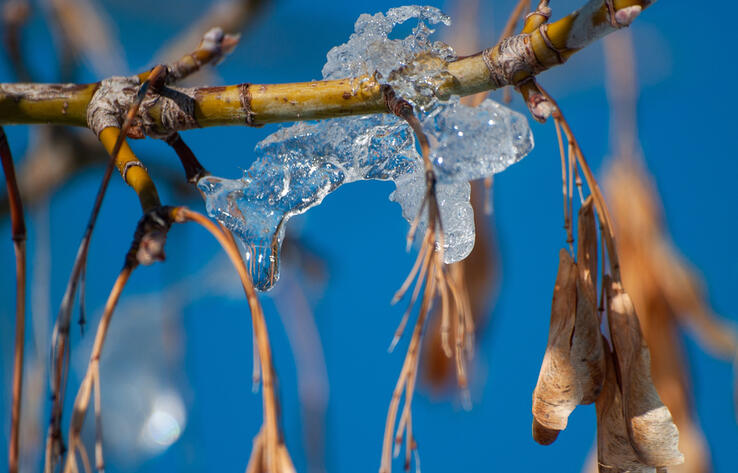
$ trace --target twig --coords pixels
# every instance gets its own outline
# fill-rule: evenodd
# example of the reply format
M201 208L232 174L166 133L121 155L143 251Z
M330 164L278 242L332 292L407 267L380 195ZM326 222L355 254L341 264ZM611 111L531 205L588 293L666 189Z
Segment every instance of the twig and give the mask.
M559 125L567 138L568 144L570 148L569 152L574 154L577 162L581 168L590 191L593 197L599 219L603 229L602 236L607 247L611 274L614 281L621 281L620 275L619 262L616 250L614 232L611 218L602 193L569 125L555 100L535 81L531 81L540 92L551 104L554 108L552 115Z
M289 459L279 433L277 400L275 390L275 377L265 318L257 294L239 251L232 238L228 236L214 223L202 214L190 210L180 206L174 212L176 222L192 221L202 226L212 234L226 252L238 273L251 311L253 328L261 366L262 378L264 420L263 435L263 444L255 442L252 457L261 455L259 464L263 462L265 470L274 473L282 471L285 466L285 461ZM259 449L263 447L263 452Z
M207 11L203 12L189 28L164 45L156 55L160 62L168 61L172 58L187 54L192 44L194 44L201 38L202 32L217 27L221 28L225 33L234 33L247 30L248 26L254 22L271 2L271 0L227 0L212 4Z
M69 346L69 329L72 306L77 287L83 274L87 259L87 255L92 234L112 172L122 146L128 129L131 125L138 109L146 94L149 84L148 80L143 82L137 95L137 99L130 107L125 120L115 136L115 141L110 152L110 158L96 196L91 214L76 256L75 261L59 311L52 338L52 413L47 442L47 448L53 449L45 455L52 460L52 464L47 464L47 471L53 471L55 461L64 452L61 435L61 423L68 357ZM158 66L151 72L151 78L155 79L165 73L165 67ZM103 141L114 133L109 129L105 129L106 134L100 136Z
M5 176L6 186L9 199L11 220L11 229L16 261L16 321L12 392L11 417L11 427L9 447L9 473L16 473L18 469L19 443L19 435L22 393L25 328L26 268L26 230L21 199L16 179L12 156L4 130L0 126L0 158Z
M199 180L201 178L210 174L201 164L187 144L182 139L179 133L176 132L169 135L165 138L165 142L172 147L178 156L184 169L187 182L191 184L196 184Z
M75 401L69 434L69 451L64 469L64 473L71 473L76 470L76 464L75 457L77 450L83 451L84 447L80 442L80 434L88 408L92 390L95 389L95 403L99 400L98 392L99 388L99 360L113 313L121 293L136 265L126 264L119 274L109 295L97 331L93 345L87 372L82 382ZM98 468L102 462L102 454L95 456L99 459ZM100 407L96 406L96 414ZM96 453L99 448L96 443Z
M107 300L104 311L98 326L87 371L76 396L69 433L69 450L64 469L65 473L72 473L75 469L75 455L78 450L85 456L84 447L80 441L80 435L89 404L91 394L94 389L96 428L97 432L95 446L96 468L101 472L104 468L102 449L102 431L99 362L103 346L113 313L121 293L133 270L140 264L147 264L164 259L163 247L167 233L174 219L175 213L173 207L159 207L145 214L138 222L131 246L126 255L123 268L119 274Z

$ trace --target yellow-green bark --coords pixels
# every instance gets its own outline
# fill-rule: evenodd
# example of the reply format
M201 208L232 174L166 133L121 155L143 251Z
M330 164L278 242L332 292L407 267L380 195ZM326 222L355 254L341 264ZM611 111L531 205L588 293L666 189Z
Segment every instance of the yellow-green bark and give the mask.
M221 87L207 87L184 89L171 87L171 93L142 108L140 115L145 113L150 125L144 132L157 136L192 128L231 125L261 125L278 122L320 119L352 115L388 112L379 85L372 76L287 84L243 84ZM622 26L615 23L604 0L592 0L581 9L554 22L526 28L527 32L509 38L492 48L449 63L445 74L436 85L436 93L442 99L454 95L464 96L508 85L517 86L526 79L563 62L581 47ZM48 123L87 126L87 108L99 84L76 85L38 84L0 84L0 124L20 124ZM627 7L640 7L636 13L652 4L650 0L614 0L612 4L616 13ZM134 100L135 86L118 101ZM187 120L178 120L176 114L187 115ZM142 77L128 79L138 82ZM121 109L121 121L125 112Z

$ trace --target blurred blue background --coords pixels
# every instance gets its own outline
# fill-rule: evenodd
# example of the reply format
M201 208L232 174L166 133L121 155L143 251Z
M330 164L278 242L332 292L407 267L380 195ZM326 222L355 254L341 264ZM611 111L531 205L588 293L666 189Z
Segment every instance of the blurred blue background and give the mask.
M169 235L166 263L138 269L129 283L114 318L102 365L104 423L108 471L243 471L261 421L261 396L251 392L252 334L249 313L235 275L211 237L196 227L176 226ZM386 350L404 308L388 304L413 263L414 253L405 252L406 224L397 205L388 201L391 183L363 182L342 187L317 207L289 222L294 236L322 262L322 269L307 272L287 261L278 288L263 299L273 346L286 442L299 472L308 469L303 431L320 432L315 423L325 401L325 462L328 472L377 471L387 406L401 365L407 340L391 355ZM502 274L495 307L479 340L479 350L471 370L472 410L465 411L456 395L436 395L422 388L415 397L413 415L423 472L581 470L595 439L595 407L578 407L565 431L551 447L538 446L530 437L531 397L546 344L552 288L564 235L561 229L560 166L553 125L531 123L537 146L530 155L495 178L493 218L499 240ZM729 82L738 70L725 54L734 37L730 28L716 27L717 6L700 7L691 1L657 2L632 25L641 95L637 118L644 155L663 199L667 223L675 244L707 280L709 299L718 313L736 322L735 290L738 286L738 260L735 250L738 168L733 143L737 121L731 105ZM217 83L268 83L319 79L327 50L346 41L359 14L383 11L402 3L375 0L346 2L276 0L252 23L235 52L215 70ZM52 195L50 203L26 209L29 228L29 315L47 320L28 330L27 358L44 365L49 333L102 172L100 165L77 175ZM70 408L86 364L93 331L141 213L135 194L114 174L93 238L87 280L88 331L83 337L75 330L67 400ZM610 151L602 44L595 44L573 56L566 65L540 75L541 83L557 98L594 170L600 169ZM201 0L155 1L99 2L116 29L128 68L116 74L137 72L153 65L153 56L165 41L191 24L208 8ZM718 473L738 472L738 432L732 400L732 365L708 356L692 337L684 338L691 369L696 409ZM214 175L235 178L251 164L253 145L277 127L253 129L234 127L189 131L182 136ZM0 444L4 453L8 438L15 281L8 218L0 222L0 249L0 375ZM42 81L56 81L56 47L39 8L23 33L27 56ZM515 1L482 1L478 19L484 46L493 45ZM296 363L285 326L313 341L291 312L304 312L305 302L313 313L323 353L309 344ZM131 144L147 163L177 166L175 154L163 143L147 140ZM43 435L48 413L47 377L26 382L26 390L43 402L36 435ZM18 162L33 143L29 127L5 127ZM205 209L196 196L185 198L160 185L163 202ZM303 419L298 398L299 386L312 400L318 415ZM554 1L554 18L562 17L584 1ZM0 82L15 80L7 60L0 61ZM453 15L465 3L429 2ZM298 386L297 366L308 363L311 377ZM91 82L100 78L84 67L75 80ZM525 113L521 99L516 96L511 106ZM149 405L164 406L152 416ZM37 472L41 463L26 466Z

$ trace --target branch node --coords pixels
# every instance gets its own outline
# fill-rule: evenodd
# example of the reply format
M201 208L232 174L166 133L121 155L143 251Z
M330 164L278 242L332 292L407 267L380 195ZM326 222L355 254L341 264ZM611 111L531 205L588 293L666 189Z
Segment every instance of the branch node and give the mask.
M171 206L161 206L153 209L145 214L138 222L131 246L126 256L124 267L133 268L140 264L145 265L149 265L165 259L164 249L167 233L172 224L175 220L177 214Z
M148 172L146 168L142 162L138 160L134 161L129 161L125 163L121 172L122 177L125 182L128 182L127 178L127 174L130 168L133 167L140 167L146 171Z
M539 31L542 38L547 47L555 53L559 64L563 64L566 60L562 54L562 50L556 47L551 40L548 34L548 23L544 23L538 27L538 31Z
M483 51L482 57L489 72L490 83L496 88L515 84L517 78L521 76L529 76L537 74L547 68L538 60L535 54L528 34L519 34L506 38L494 47Z
M97 89L90 100L87 110L87 125L98 137L103 129L110 127L120 127L128 107L137 93L140 83L136 76L128 77L114 76L107 79L101 80Z
M252 111L251 102L250 83L243 83L238 86L239 88L239 94L241 103L245 116L245 125L252 127L259 127L264 125L258 125L254 123L254 115L255 115Z

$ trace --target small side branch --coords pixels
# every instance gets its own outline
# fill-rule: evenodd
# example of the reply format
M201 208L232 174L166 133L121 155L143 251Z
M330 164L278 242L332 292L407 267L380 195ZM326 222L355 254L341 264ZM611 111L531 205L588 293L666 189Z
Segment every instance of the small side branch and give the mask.
M184 142L179 133L174 132L165 138L165 142L172 147L178 156L184 169L187 182L191 184L196 184L201 178L210 174L203 166L196 157L190 147Z
M164 259L164 245L167 233L174 220L174 209L170 207L159 207L143 215L137 226L130 249L126 255L123 267L116 280L107 300L104 311L98 326L87 371L76 396L69 433L69 449L64 468L65 473L77 472L76 455L80 455L84 464L88 464L86 451L80 440L80 436L90 401L94 392L95 417L97 434L95 450L96 466L98 471L105 471L102 451L101 408L99 362L105 340L113 313L123 289L134 269L140 264L147 265Z
M176 222L192 221L202 226L214 236L229 257L239 275L251 311L254 334L261 367L263 396L264 425L254 441L251 459L247 471L254 473L265 471L273 473L294 473L294 468L281 436L278 424L278 407L275 389L275 375L265 318L257 294L239 251L232 237L223 232L217 225L203 215L180 206L174 212Z
M105 308L98 327L88 367L75 400L69 435L69 450L64 468L64 473L72 473L77 471L75 455L79 452L84 460L87 456L79 438L89 405L93 389L97 392L99 388L99 360L113 313L123 289L135 267L126 264L118 276L106 302ZM98 459L97 463L98 469L102 471L102 450L96 448ZM98 398L96 394L95 399L97 404ZM96 410L100 408L96 404Z

